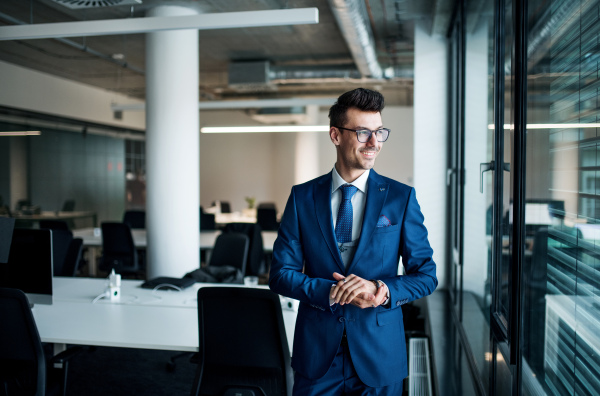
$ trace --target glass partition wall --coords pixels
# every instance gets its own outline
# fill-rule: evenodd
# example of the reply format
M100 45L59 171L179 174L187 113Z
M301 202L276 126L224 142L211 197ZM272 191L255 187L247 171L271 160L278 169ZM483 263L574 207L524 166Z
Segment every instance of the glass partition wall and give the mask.
M451 337L455 366L448 369L458 378L452 386L452 395L600 395L600 0L515 0L475 1L458 1L452 28L449 35L450 110L449 168L450 236L450 293L455 335Z
M599 80L600 64L600 1L555 0L551 1L531 0L528 5L527 112L527 179L525 217L527 248L524 265L522 295L523 306L522 339L522 395L600 395L600 133Z

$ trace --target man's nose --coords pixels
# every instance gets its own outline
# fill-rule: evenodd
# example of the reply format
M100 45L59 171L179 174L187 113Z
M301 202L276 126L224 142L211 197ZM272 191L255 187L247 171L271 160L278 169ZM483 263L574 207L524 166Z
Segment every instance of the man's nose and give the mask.
M372 132L369 138L366 143L367 145L371 146L375 146L377 143L377 139L376 132Z

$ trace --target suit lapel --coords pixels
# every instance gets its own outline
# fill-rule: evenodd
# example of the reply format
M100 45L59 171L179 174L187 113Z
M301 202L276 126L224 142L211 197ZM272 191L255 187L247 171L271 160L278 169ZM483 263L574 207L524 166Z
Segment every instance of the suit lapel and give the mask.
M341 271L341 273L345 273L345 268L338 249L333 226L331 207L331 189L332 177L330 172L326 177L322 178L314 187L314 198L316 215L321 231L330 251Z
M374 170L371 170L369 175L368 182L367 198L366 200L361 233L358 246L351 264L348 269L348 273L352 273L353 267L358 263L361 256L370 242L382 209L387 197L389 186Z

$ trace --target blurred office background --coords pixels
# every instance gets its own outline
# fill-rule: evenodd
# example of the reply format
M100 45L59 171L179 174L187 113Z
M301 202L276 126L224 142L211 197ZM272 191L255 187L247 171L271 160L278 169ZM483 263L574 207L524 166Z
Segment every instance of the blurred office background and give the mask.
M359 86L379 90L385 95L384 125L393 131L374 167L379 173L416 187L438 266L439 289L423 302L432 353L433 393L440 395L597 395L600 391L600 274L598 189L600 2L592 0L453 0L260 1L256 2L203 0L176 3L193 14L318 7L319 24L200 30L197 50L199 115L193 141L179 135L179 125L157 131L154 115L143 110L156 101L156 75L149 76L148 36L140 34L0 41L0 131L40 130L41 136L0 137L0 198L11 211L21 199L44 210L59 211L66 198L75 199L78 210L96 212L99 222L120 219L126 209L148 209L149 230L190 220L180 213L197 214L197 206L212 207L215 201L228 201L234 213L247 209L247 196L259 202L274 202L281 213L292 186L331 170L336 154L326 132L200 133L200 127L299 125L328 125L327 110L339 94ZM0 2L0 26L142 17L169 3L155 0L129 1L122 5L70 8L61 0L5 1ZM166 198L148 187L175 158L185 165L168 169L171 178L181 181L178 189L163 188ZM173 136L163 157L151 142L157 136ZM359 44L355 27L366 27L367 39ZM164 253L148 251L150 265ZM159 79L170 85L174 75L164 74ZM88 226L89 219L76 219L76 225ZM161 109L171 114L177 119L177 109ZM159 201L161 206L147 207L147 203Z

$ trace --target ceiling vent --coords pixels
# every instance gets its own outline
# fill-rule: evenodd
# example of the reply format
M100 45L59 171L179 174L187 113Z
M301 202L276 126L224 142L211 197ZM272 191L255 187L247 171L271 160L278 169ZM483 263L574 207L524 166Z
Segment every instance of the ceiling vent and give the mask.
M138 5L142 3L142 0L51 0L54 2L62 5L68 8L73 9L80 9L95 8L115 6L128 5Z
M307 115L304 106L296 106L294 107L261 108L250 114L251 118L264 124L304 124L307 120Z
M243 62L232 62L229 64L228 77L228 84L231 89L240 92L259 92L276 90L277 86L271 83L269 74L270 72L270 66L268 61L245 61Z

